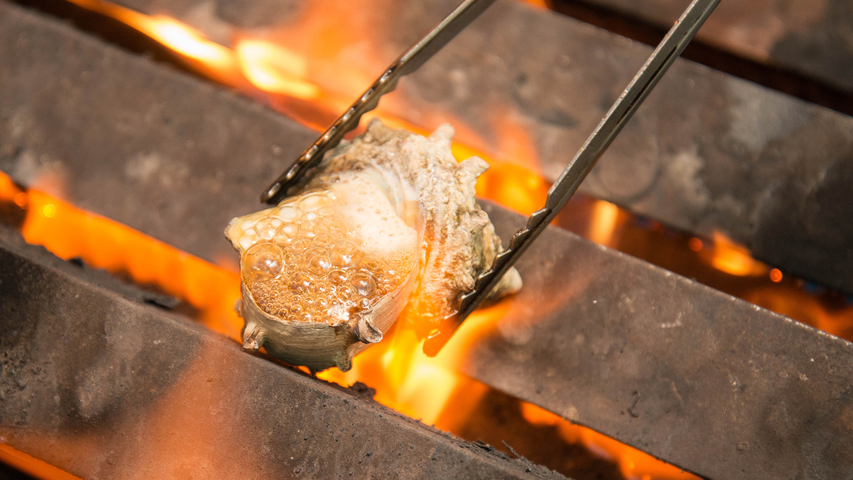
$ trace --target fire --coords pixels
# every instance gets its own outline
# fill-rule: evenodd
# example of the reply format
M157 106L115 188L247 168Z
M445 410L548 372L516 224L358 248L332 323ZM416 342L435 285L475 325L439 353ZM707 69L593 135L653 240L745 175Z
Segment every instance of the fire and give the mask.
M252 84L264 91L280 94L290 95L305 100L317 99L321 93L320 87L303 79L307 74L307 63L304 58L282 47L258 40L242 40L237 43L236 52L242 72Z
M830 295L815 296L797 285L784 284L782 279L776 281L771 277L773 284L758 288L748 293L743 299L772 311L783 314L838 337L853 340L853 311L849 300Z
M109 219L84 211L38 190L21 191L6 175L0 175L0 201L13 198L16 205L25 205L25 219L20 232L29 244L41 245L62 259L82 258L88 265L122 275L128 275L136 284L153 286L188 303L203 313L202 322L213 330L238 340L242 321L232 309L240 295L239 274L211 264ZM75 232L75 235L57 235L56 232Z
M6 175L0 174L0 202L7 203L14 202L19 208L25 208L27 204L27 197L26 193L15 185L11 178Z
M496 161L483 154L477 155L491 163L491 169L478 180L477 195L490 199L518 212L527 215L531 214L544 206L550 184L541 176L537 161L539 156L530 133L509 113L498 110L493 117L493 128L499 152L512 161Z
M491 166L487 175L483 175L478 181L477 188L477 195L494 201L520 213L528 215L539 209L544 205L549 185L540 175L523 166L506 163Z
M252 94L265 93L270 103L303 123L317 128L329 124L369 83L376 74L353 68L334 78L320 74L329 68L312 64L308 58L330 58L352 54L330 39L341 40L321 20L323 11L309 18L293 37L303 36L310 47L292 49L279 42L232 33L233 48L213 41L203 33L168 17L149 16L99 0L70 0L77 4L121 21L174 50L201 73L218 82ZM240 295L238 273L228 264L213 265L120 224L80 209L37 190L22 191L5 176L0 174L0 202L14 204L25 213L22 232L27 242L42 245L63 259L81 258L90 265L130 277L136 284L151 285L190 304L200 312L200 321L211 329L239 341L242 321L232 309ZM437 357L431 358L423 354L420 341L413 332L399 328L382 342L356 357L351 371L345 373L331 368L317 377L347 386L359 381L377 390L375 400L404 414L452 431L457 421L475 406L488 387L461 376L456 369L467 347L482 330L500 318L507 304L500 304L472 315ZM495 115L496 152L485 152L488 142L442 111L430 118L451 119L463 141L453 145L453 152L460 160L477 154L493 166L477 183L477 194L528 215L543 205L549 184L537 171L535 143L519 121L503 111ZM522 414L530 423L556 425L567 442L583 442L591 449L617 461L626 478L686 479L694 477L607 437L573 424L530 404L523 404ZM689 247L717 270L736 276L767 276L768 267L750 257L748 251L718 233L708 247L701 239L690 239ZM853 322L848 309L832 313L799 297L789 304L772 290L756 291L751 301L786 314L796 308L819 312L817 323L831 333L841 332ZM615 247L618 243L618 231L629 215L605 201L593 201L584 235L596 242ZM364 118L380 117L387 124L425 134L429 131L380 108ZM459 398L458 391L464 391L465 405L447 403L451 397ZM774 282L783 282L781 271L773 269L768 276ZM364 63L373 66L383 63L369 58ZM76 235L55 235L63 231L74 231Z
M504 303L477 312L470 317L457 332L445 348L436 357L429 357L423 353L422 341L413 330L403 329L395 331L389 340L367 350L354 359L353 369L345 373L334 368L318 374L319 378L344 385L351 385L358 381L377 389L375 400L411 417L420 419L427 424L434 424L443 410L461 377L456 370L468 345L477 338L477 333L497 321L506 309L508 304Z
M373 80L371 73L344 68L345 74L329 79L312 71L312 64L303 53L272 41L233 34L234 48L226 47L210 39L201 32L171 18L162 16L150 16L101 0L70 0L75 4L121 21L166 46L190 62L190 66L211 79L253 95L258 91L268 95L271 104L299 122L316 129L326 128ZM464 159L477 155L490 163L493 167L481 177L477 186L477 194L491 199L521 213L530 214L542 206L549 185L538 173L537 165L531 163L537 156L528 133L506 114L494 115L500 158L470 145L489 145L460 120L444 113L436 123L451 122L457 130L457 138L463 138L468 142L456 142L452 148L457 158ZM300 36L315 40L314 45L302 49L326 58L344 54L344 40L329 36L328 11L321 9L306 13L305 25L296 27ZM428 135L431 130L414 124L388 112L381 107L365 115L362 124L373 118L379 118L388 125ZM296 105L284 98L311 102L311 107ZM379 65L379 61L368 59L357 63ZM333 81L334 87L325 86Z
M194 61L194 66L213 79L225 84L233 86L239 77L237 64L234 53L230 49L211 41L203 34L171 18L163 16L148 16L127 8L99 0L68 0L77 5L115 19L129 25L144 34L174 50L185 57Z
M22 472L35 478L57 480L82 480L77 477L68 473L49 464L24 453L14 449L6 444L0 443L0 462L10 465Z
M754 259L746 248L737 244L721 232L713 232L713 242L714 248L708 251L708 260L711 265L721 271L737 276L758 276L767 274L769 268L761 262Z
M599 200L595 202L593 207L592 218L587 238L597 243L608 246L612 246L611 241L619 221L620 212L617 206L608 202Z
M143 32L165 44L169 45L183 55L215 66L220 68L233 67L233 55L229 50L204 39L199 33L192 30L172 19L164 17L158 17L148 18L138 15L132 17L128 15L128 18L134 18Z
M522 406L522 414L527 421L533 424L542 425L556 426L564 438L572 443L581 442L592 450L597 452L605 458L616 460L624 477L628 479L635 479L648 480L652 478L663 478L675 480L689 480L699 478L691 474L677 469L668 464L638 450L634 449L590 429L573 424L554 414L529 403L524 402Z
M190 304L200 311L200 321L206 326L239 342L242 322L232 309L240 294L238 272L209 263L101 216L86 212L37 190L21 190L6 175L0 175L0 201L25 205L25 219L21 231L28 243L42 245L62 259L81 258L91 266L128 276L136 283L152 285ZM486 387L464 379L456 370L468 345L476 339L479 331L500 319L508 305L504 303L477 312L468 319L438 356L431 358L422 353L421 341L412 330L398 329L384 341L355 358L353 369L346 373L333 369L320 373L319 378L346 386L361 382L375 388L377 401L411 417L433 424L443 417L437 427L451 429L466 408L447 402L459 387L471 391L466 396L471 408ZM622 445L625 450L617 456L617 461L640 465L632 458L642 458L642 454ZM596 448L602 451L615 451L621 444L600 435L604 442ZM683 478L667 474L663 471L657 478ZM75 231L76 235L55 235L62 231ZM568 441L577 441L574 433L565 437ZM635 456L625 456L623 452L635 452ZM670 473L677 473L677 469L669 465ZM621 467L643 471L639 467ZM599 444L589 439L589 446ZM43 478L59 478L46 474Z

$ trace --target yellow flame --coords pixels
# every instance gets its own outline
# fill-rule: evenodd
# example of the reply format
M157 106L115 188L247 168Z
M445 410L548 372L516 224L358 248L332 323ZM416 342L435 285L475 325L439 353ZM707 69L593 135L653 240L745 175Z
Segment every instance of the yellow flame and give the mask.
M619 209L615 204L600 200L596 200L592 210L592 217L589 229L588 238L593 241L602 245L611 246L611 241L618 222L619 214Z
M238 340L242 321L232 309L239 296L239 275L211 264L109 219L83 211L37 190L30 190L25 193L28 207L21 233L28 243L41 245L62 259L82 258L93 267L127 274L137 283L144 285L156 285L167 293L184 301L203 312L202 322L212 329ZM74 232L73 235L57 235L57 232ZM8 177L0 175L4 182L8 182Z
M9 188L15 203L28 209L23 232L29 243L42 244L62 258L83 257L88 264L116 272L129 273L136 282L154 284L200 309L206 326L238 340L241 322L231 309L239 296L239 276L232 270L222 269L107 219L80 210L37 191L22 193ZM201 71L217 81L233 86L252 86L265 92L313 101L337 113L349 106L349 100L324 90L309 78L310 66L306 58L274 42L249 38L236 40L233 50L210 40L201 32L170 18L149 16L99 0L70 0L77 4L119 20L171 48L182 56L197 62ZM376 401L427 423L435 423L443 409L455 408L446 401L463 380L456 371L468 344L477 336L479 329L500 317L505 307L498 306L473 314L438 356L430 358L422 353L421 342L413 332L401 329L382 342L355 358L353 369L346 373L333 369L321 373L318 377L346 385L360 380L377 389ZM548 184L537 172L535 143L523 128L500 112L494 116L500 145L498 151L522 164L498 163L482 152L457 142L453 146L453 153L462 160L476 154L494 166L478 183L477 192L523 213L531 213L543 205ZM668 476L673 467L664 475L642 470L642 456L624 453L619 448L627 448L608 438L556 418L566 439L581 438L593 448L616 456L625 475L650 474L664 478L693 478ZM598 223L590 233L603 243L610 241L618 218L616 207L602 201L595 216ZM377 116L390 125L405 128L422 133L426 131L381 111L375 111L365 118ZM716 261L733 271L743 271L746 261L730 253ZM357 89L361 79L349 77L339 79L347 91ZM465 380L472 396L482 395L485 390L480 383L473 387ZM9 180L0 174L0 195L4 185ZM76 235L54 235L62 231L75 231ZM530 407L525 407L525 417L532 416Z
M321 94L320 87L303 79L307 73L307 62L305 58L279 45L275 45L264 41L247 39L238 41L235 49L242 72L251 83L263 91L289 95L306 100L315 99Z
M754 276L763 275L767 273L769 269L766 264L753 258L745 247L737 244L724 234L720 232L713 232L713 242L714 248L709 251L711 265L715 268L726 273L737 276Z
M313 101L330 112L340 112L348 108L352 99L324 90L309 78L309 61L302 55L275 42L254 38L238 38L233 50L209 39L201 32L172 18L161 16L150 16L100 0L69 0L78 5L119 20L195 62L194 66L215 80L230 86L240 88L250 85L266 93ZM538 172L535 164L536 154L535 144L526 130L512 121L507 112L493 116L500 144L498 150L507 158L513 159L512 163L500 161L482 151L457 141L453 143L452 150L457 159L462 160L477 155L491 164L492 168L479 178L476 192L521 213L530 214L543 206L548 184ZM369 111L364 117L365 122L377 117L392 128L403 128L427 136L429 131L380 110ZM350 75L335 80L348 86L343 90L358 90L361 80ZM465 129L459 119L453 119L458 130L463 129L469 138L485 144L472 130ZM301 118L302 123L317 129L315 119Z
M442 351L436 357L429 357L423 353L422 343L414 330L399 327L388 339L357 356L350 371L345 373L333 368L318 374L318 378L348 386L358 382L364 382L377 390L375 400L413 418L417 418L428 424L434 424L446 407L450 408L447 402L459 384L461 378L458 372L458 367L468 346L474 341L482 330L497 321L509 305L504 303L485 309L479 310L470 316Z
M185 56L220 67L233 66L233 55L230 49L208 40L200 33L189 27L170 18L160 17L147 18L140 15L135 16L139 20L138 27L142 27L143 32Z

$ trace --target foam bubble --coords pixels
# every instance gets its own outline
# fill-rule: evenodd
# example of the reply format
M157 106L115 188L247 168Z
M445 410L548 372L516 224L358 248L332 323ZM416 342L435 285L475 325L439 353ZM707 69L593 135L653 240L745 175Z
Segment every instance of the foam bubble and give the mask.
M282 258L282 253L279 247L270 243L258 243L249 248L241 261L243 277L251 281L267 281L273 279L281 273L283 267Z
M365 182L353 182L351 178L342 176L342 181L333 184L329 193L315 192L289 199L278 206L241 222L240 226L246 225L238 242L243 249L244 280L259 307L269 314L288 321L324 322L331 325L353 320L353 316L371 308L382 298L401 284L415 265L417 247L415 231L403 223L379 188Z

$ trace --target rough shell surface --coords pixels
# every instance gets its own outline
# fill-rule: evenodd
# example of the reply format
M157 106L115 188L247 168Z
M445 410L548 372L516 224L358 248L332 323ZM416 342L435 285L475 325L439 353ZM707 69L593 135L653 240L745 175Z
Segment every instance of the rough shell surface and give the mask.
M263 345L269 353L295 365L307 365L313 372L334 366L347 371L356 352L381 339L399 317L425 337L457 309L459 296L473 288L476 276L488 269L501 246L486 213L480 209L473 194L476 180L489 166L476 156L458 163L451 154L452 126L443 125L427 138L407 131L390 129L374 119L364 134L332 150L294 193L277 207L233 219L225 233L241 256L243 286L244 348L256 350ZM494 299L519 290L522 279L513 268L489 296ZM354 299L338 293L355 291Z

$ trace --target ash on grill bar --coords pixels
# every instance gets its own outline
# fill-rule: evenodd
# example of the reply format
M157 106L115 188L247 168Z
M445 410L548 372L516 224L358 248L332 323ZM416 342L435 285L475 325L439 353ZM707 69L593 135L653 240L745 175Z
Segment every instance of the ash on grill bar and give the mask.
M399 325L353 359L349 372L333 368L314 374L261 353L248 354L241 349L240 271L222 229L233 218L260 209L257 195L354 102L391 62L457 6L457 0L327 0L115 0L0 0L0 476L7 478L449 478L714 479L853 478L853 135L849 1L722 3L634 115L563 210L515 264L525 284L517 294L473 313L434 359L425 355L418 334ZM361 120L374 119L424 135L446 122L455 126L453 155L460 160L476 155L491 165L477 182L476 192L504 244L545 201L546 192L690 1L498 0L428 61L408 75Z

